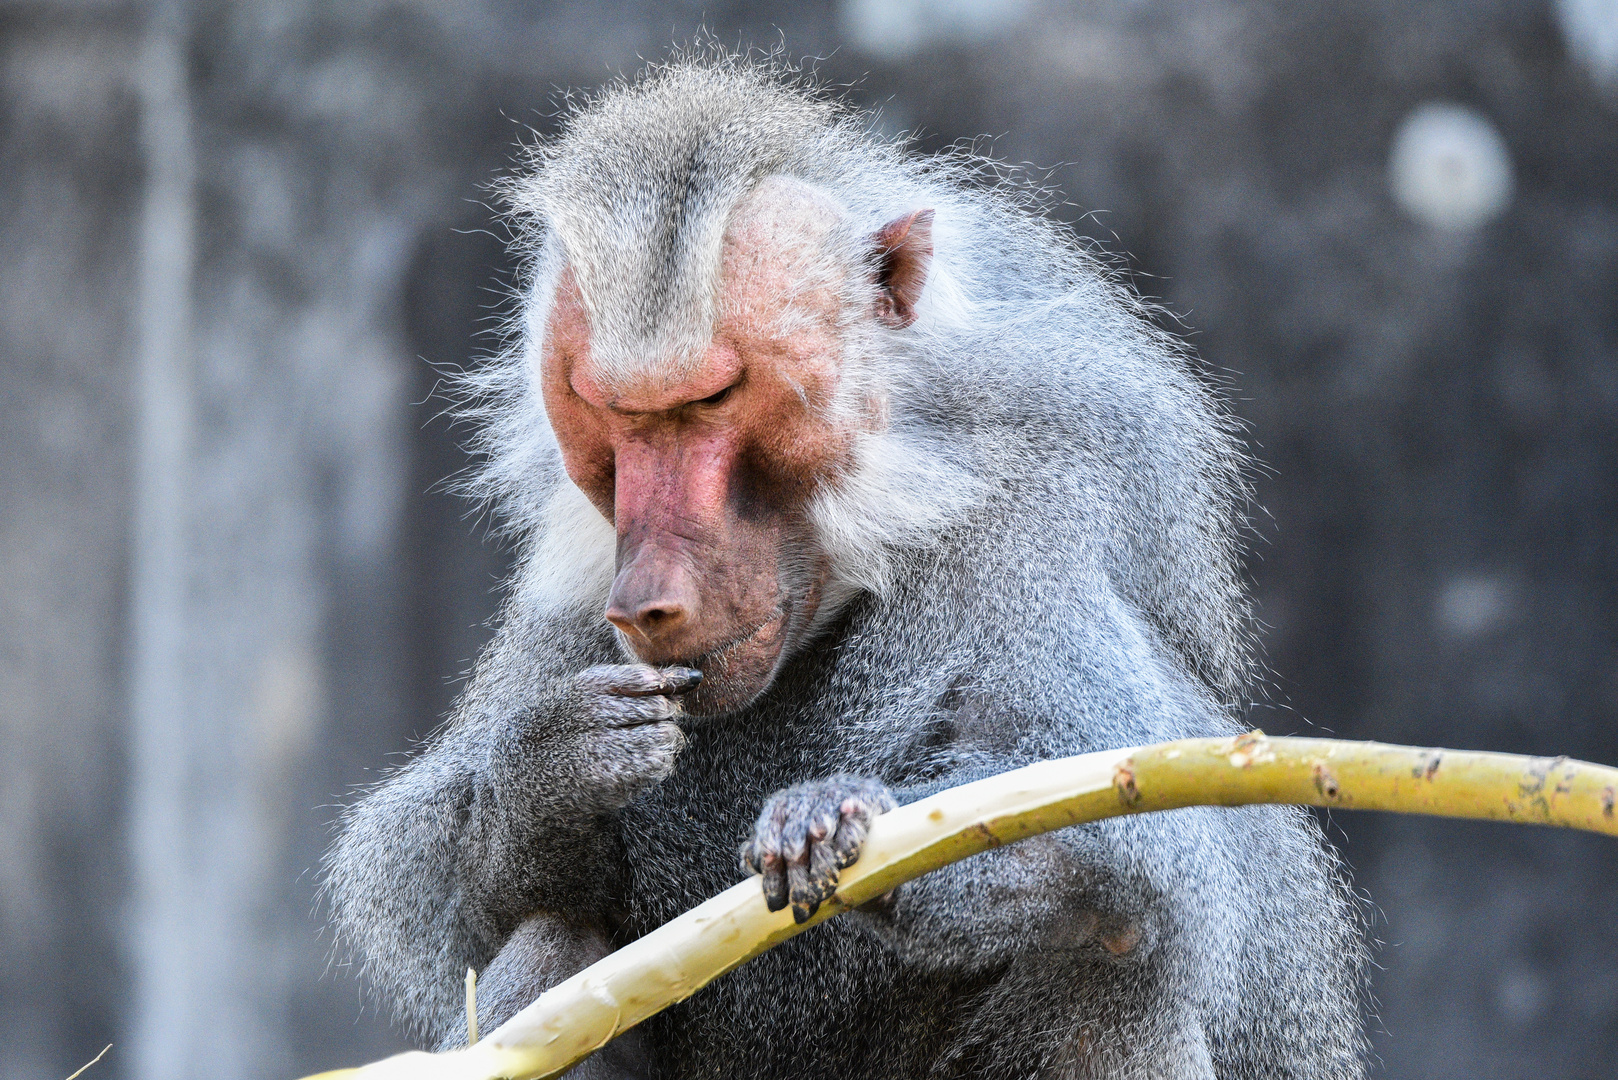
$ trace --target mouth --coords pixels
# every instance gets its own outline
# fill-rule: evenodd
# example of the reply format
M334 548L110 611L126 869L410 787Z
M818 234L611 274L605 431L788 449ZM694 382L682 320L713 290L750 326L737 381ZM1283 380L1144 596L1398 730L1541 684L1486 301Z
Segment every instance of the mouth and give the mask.
M709 650L687 662L691 666L704 671L705 675L711 667L723 670L729 659L750 645L766 639L773 632L778 638L788 622L789 611L782 605L751 628L725 644Z
M673 661L699 670L704 675L701 684L680 699L687 717L698 720L736 711L751 703L773 682L786 651L783 647L791 621L790 607L782 606L734 638L693 658Z

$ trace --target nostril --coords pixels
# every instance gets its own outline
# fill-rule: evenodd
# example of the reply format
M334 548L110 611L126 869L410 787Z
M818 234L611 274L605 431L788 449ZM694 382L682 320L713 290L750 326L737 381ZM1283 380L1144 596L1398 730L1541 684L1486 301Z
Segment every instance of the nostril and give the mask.
M618 608L610 608L606 614L607 619L621 631L632 636L647 639L672 632L686 621L687 614L684 608L678 605L661 604L647 606L634 611L632 615L628 612Z
M639 613L637 621L642 630L649 634L667 631L673 628L683 621L684 612L676 606L655 606L646 608Z
M644 646L655 638L667 640L682 632L697 616L699 597L688 572L681 566L642 553L621 570L614 582L604 613L607 620L630 641Z

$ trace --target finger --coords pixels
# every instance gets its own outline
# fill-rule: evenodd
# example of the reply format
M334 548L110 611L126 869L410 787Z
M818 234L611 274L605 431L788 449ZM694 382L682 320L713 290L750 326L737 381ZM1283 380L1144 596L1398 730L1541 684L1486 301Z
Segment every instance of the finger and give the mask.
M819 898L808 881L808 862L790 861L786 865L789 893L795 921L799 923L806 922L819 907Z
M629 745L640 747L651 753L661 753L671 758L683 750L686 742L685 734L677 724L666 722L639 725L625 730L621 736Z
M603 664L586 668L575 676L576 683L584 689L605 693L618 693L616 688L626 680L643 679L650 678L643 673L654 670L644 665L629 665Z
M701 682L702 676L700 670L684 667L658 668L642 664L617 665L605 664L587 668L576 677L579 684L587 689L625 697L682 694L694 689Z
M850 796L842 800L838 810L843 818L856 818L867 828L874 818L894 808L895 804L891 796L884 789L871 793L865 793Z
M808 879L813 902L817 904L834 895L839 875L840 864L838 853L829 841L813 843L810 849L808 871Z
M773 912L783 909L788 903L788 884L785 860L775 853L765 853L762 859L762 885L768 909Z
M812 844L824 840L834 834L840 820L840 815L837 806L822 803L813 807L809 814L807 824L807 839Z
M689 692L697 688L703 680L703 673L697 669L677 666L660 669L664 687L660 692L665 694L678 695Z
M791 806L788 800L778 797L761 814L756 828L760 836L770 837L768 846L772 850L778 851L783 847Z
M672 771L676 760L685 745L685 735L676 724L660 723L609 729L600 736L610 741L619 769L632 776L642 779L663 779Z
M745 873L756 874L761 874L763 869L763 858L756 841L749 841L741 846L739 853L741 867Z
M809 838L807 834L809 825L803 807L788 804L782 807L777 824L779 832L779 849L784 858L790 863L807 864L808 858Z
M702 680L702 674L699 670L680 666L663 668L657 668L646 665L626 665L613 668L619 675L606 688L608 692L624 696L673 695L683 694L695 688Z
M839 869L853 865L858 859L868 832L867 820L857 815L843 816L830 845L835 854Z
M612 727L632 727L674 720L685 714L679 703L663 696L643 697L623 697L605 693L598 701L602 719Z
M820 893L819 900L830 896L835 887L839 867L835 836L840 820L837 808L833 805L821 804L812 811L809 821L807 835L810 862L809 877Z

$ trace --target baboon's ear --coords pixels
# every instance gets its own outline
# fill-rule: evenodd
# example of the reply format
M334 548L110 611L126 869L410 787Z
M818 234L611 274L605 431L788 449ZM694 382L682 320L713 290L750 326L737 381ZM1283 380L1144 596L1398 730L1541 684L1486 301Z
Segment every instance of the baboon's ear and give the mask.
M934 250L931 233L934 214L933 209L923 209L894 220L881 228L872 236L875 253L875 279L879 289L875 316L883 323L897 329L909 326L916 318L915 306L921 296Z

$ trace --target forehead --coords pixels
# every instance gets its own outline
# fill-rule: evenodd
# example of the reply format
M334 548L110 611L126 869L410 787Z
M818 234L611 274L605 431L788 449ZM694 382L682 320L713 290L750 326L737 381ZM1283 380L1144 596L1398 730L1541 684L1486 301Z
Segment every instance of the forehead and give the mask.
M818 276L843 216L837 204L818 189L788 177L769 177L734 207L725 230L719 269L721 294L748 291L764 277L780 279L784 283L800 283ZM789 295L791 289L764 290L768 294Z
M715 265L706 268L714 304L705 347L692 353L660 347L650 338L631 350L601 348L605 343L592 335L592 310L571 271L563 268L547 323L548 352L562 353L570 369L606 390L630 391L673 386L706 376L715 365L736 368L753 348L775 352L781 343L835 320L845 274L837 241L845 216L834 200L807 184L787 177L769 177L735 205L729 214Z

